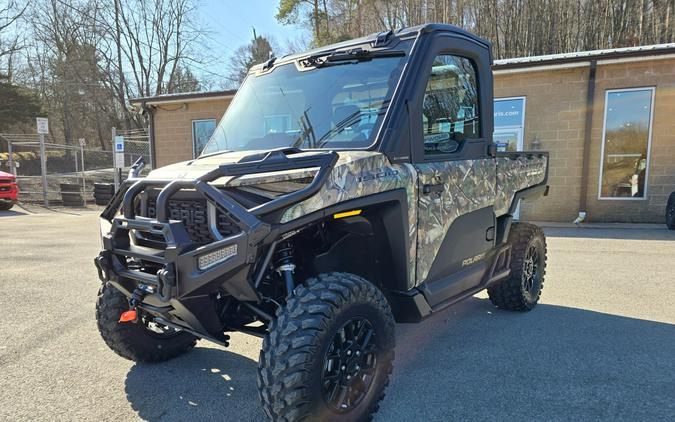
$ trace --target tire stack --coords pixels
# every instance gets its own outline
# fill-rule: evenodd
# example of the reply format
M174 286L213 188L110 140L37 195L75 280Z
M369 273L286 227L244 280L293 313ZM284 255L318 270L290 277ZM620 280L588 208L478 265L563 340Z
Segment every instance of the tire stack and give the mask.
M81 186L78 184L73 184L61 183L60 188L62 200L62 204L67 207L82 207L84 204L84 202L81 190Z
M110 183L94 183L94 198L96 205L102 205L104 206L108 204L112 198L114 194L114 184Z

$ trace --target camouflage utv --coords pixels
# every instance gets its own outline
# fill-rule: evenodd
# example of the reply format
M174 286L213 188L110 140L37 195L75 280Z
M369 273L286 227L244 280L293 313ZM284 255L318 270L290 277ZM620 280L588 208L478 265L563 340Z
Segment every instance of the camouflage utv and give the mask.
M265 414L272 420L364 420L376 412L393 368L395 322L416 322L486 288L494 305L510 310L528 311L536 305L542 288L546 262L545 236L537 226L512 221L518 202L547 192L548 154L541 152L500 153L492 143L493 109L490 43L453 26L432 24L383 33L265 62L253 68L199 158L152 171L147 178L139 178L139 162L101 216L103 250L95 261L102 283L96 311L99 329L107 345L124 358L145 362L164 361L188 351L201 338L227 347L232 330L263 337L258 370L259 394Z

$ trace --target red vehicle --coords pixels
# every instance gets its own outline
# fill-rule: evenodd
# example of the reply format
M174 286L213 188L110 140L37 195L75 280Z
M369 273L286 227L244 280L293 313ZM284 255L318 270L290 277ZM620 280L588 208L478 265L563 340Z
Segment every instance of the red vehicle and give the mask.
M17 202L18 189L15 176L13 174L7 173L0 171L0 210L8 210Z

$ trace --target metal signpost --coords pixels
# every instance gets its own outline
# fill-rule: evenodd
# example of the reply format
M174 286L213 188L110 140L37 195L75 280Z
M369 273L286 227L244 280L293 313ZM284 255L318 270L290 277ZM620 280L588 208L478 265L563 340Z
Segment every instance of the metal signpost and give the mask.
M84 149L86 145L86 141L85 138L79 138L79 143L81 151L81 169L82 175L83 193L82 198L83 196L83 204L86 208L87 201L86 203L86 187L85 168Z
M122 181L122 170L125 165L124 152L125 148L123 136L115 136L114 141L114 158L115 164L116 190L119 188L119 185Z
M44 206L47 207L49 206L48 196L47 177L46 157L45 152L45 146L44 135L49 133L48 126L48 119L46 118L36 117L37 127L37 133L39 134L40 146L41 174L42 172L43 198Z
M112 128L113 150L113 159L114 179L115 191L117 191L121 182L121 170L124 166L124 136L118 136L115 126Z

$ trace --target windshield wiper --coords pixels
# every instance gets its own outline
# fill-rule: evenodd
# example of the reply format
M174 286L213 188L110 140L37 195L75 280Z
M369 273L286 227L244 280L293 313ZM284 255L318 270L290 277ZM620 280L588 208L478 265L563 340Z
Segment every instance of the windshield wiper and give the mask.
M405 56L405 52L398 50L365 50L361 48L355 48L344 51L337 51L329 54L323 53L307 57L307 58L300 60L300 64L306 67L324 67L334 65L347 64L364 61L369 61L376 58L399 57Z

